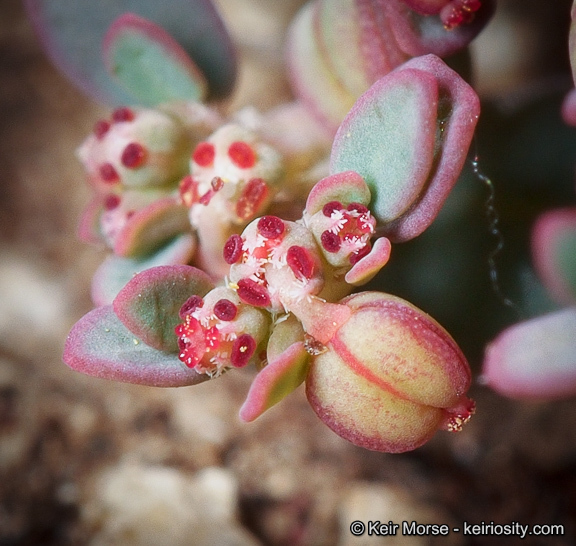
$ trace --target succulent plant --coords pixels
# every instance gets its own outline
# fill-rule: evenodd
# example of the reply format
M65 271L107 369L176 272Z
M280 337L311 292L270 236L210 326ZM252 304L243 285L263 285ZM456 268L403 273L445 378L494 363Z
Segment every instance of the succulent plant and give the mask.
M215 285L203 271L188 265L162 265L147 269L130 278L110 304L93 310L74 326L67 341L63 360L74 369L97 376L156 386L191 385L252 364L258 370L239 414L244 421L252 421L305 381L307 395L318 416L339 435L364 448L393 452L412 450L427 441L438 429L459 430L474 412L474 403L465 396L472 377L466 359L451 336L423 311L395 296L375 291L349 295L352 290L372 279L391 257L391 238L401 241L416 237L430 225L461 171L479 114L479 101L470 87L435 55L427 55L406 63L381 78L360 97L336 133L331 151L329 173L311 188L301 218L292 220L262 213L281 172L281 154L244 127L228 123L197 144L191 154L191 171L179 185L179 201L189 209L190 224L199 232L199 244L206 253L217 247L228 270L224 282ZM203 229L212 233L213 247L202 239Z

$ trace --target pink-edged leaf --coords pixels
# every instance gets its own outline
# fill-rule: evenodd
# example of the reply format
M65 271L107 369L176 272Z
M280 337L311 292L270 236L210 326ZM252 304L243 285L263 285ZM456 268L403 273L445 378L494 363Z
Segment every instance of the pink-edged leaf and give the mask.
M94 309L77 322L72 329L66 341L63 357L64 362L72 369L99 378L159 387L176 387L197 384L209 378L206 374L200 374L186 367L175 355L153 349L134 336L121 322L114 313L110 305Z
M167 197L156 201L144 208L135 212L128 220L125 226L115 239L114 251L118 256L134 258L150 254L178 235L190 231L190 225L188 217L188 209L179 203L175 198Z
M353 171L345 171L336 173L322 179L313 187L308 196L306 204L306 214L310 216L320 211L324 205L331 201L337 201L345 205L354 202L369 205L371 196L370 191L366 183L360 175Z
M572 304L576 302L576 207L548 211L539 217L533 229L532 238L532 248L534 264L541 278L554 297L561 303Z
M191 233L177 237L152 254L138 259L125 258L114 255L108 256L96 271L92 281L91 296L97 306L110 305L118 293L134 275L149 268L164 265L186 264L192 259L196 246L196 239Z
M314 37L322 54L335 77L353 96L357 97L368 89L370 85L409 58L397 45L388 19L383 16L382 2L349 0L319 0L317 9L314 15L313 27Z
M371 211L382 225L381 232L393 241L406 241L422 233L436 217L462 169L479 115L479 100L472 88L440 59L433 54L413 59L377 82L356 103L338 130L333 144L330 167L332 173L354 170L364 178L372 194Z
M100 228L100 216L103 210L103 202L101 196L95 196L88 204L82 213L78 228L78 236L81 241L91 244L98 244L104 242Z
M345 276L346 282L358 286L366 283L372 279L388 261L391 253L391 243L386 237L382 237L376 240L369 254L359 260Z
M576 307L572 307L516 324L502 332L487 348L483 367L482 378L483 382L496 391L506 396L514 398L559 398L576 394Z
M296 342L267 364L256 376L250 388L246 399L240 410L240 418L246 423L254 420L298 387L305 379L308 369L309 357L303 342Z
M334 141L331 155L330 172L335 173L350 170L357 172L365 179L372 193L373 200L370 209L380 222L389 223L402 215L423 192L428 175L433 166L438 100L438 84L431 74L417 70L399 70L379 80L356 103L339 128Z
M314 29L315 19L320 8L318 3L310 2L302 8L292 23L288 37L287 50L288 73L295 91L299 98L316 117L319 121L331 131L335 131L343 118L354 102L356 95L347 90L332 72L332 68L326 59L317 42Z
M564 99L562 103L561 112L564 122L568 125L575 127L576 125L576 89L571 89L567 94Z
M133 13L152 22L172 36L207 79L211 98L221 98L229 94L232 89L236 75L236 58L231 40L211 0L168 0L162 3L155 0L117 0L113 2L94 2L86 0L24 0L27 11L48 55L54 63L70 80L91 97L106 104L118 106L131 103L133 99L120 85L110 77L102 59L102 45L104 37L113 21L123 14Z
M149 346L164 351L178 351L178 344L174 329L181 321L179 311L183 303L193 295L203 296L214 287L212 281L203 271L188 265L156 266L135 275L117 295L113 303L114 312L126 327L136 336Z
M179 100L194 101L203 101L207 92L207 83L202 73L185 51L163 28L148 20L132 13L126 13L114 20L104 38L103 45L104 62L111 75L117 78L121 85L141 102L148 104L157 104Z

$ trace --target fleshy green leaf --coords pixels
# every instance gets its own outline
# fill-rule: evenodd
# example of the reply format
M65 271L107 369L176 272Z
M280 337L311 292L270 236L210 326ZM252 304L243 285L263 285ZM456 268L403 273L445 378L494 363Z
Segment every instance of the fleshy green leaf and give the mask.
M289 34L287 48L288 53L287 57L289 72L293 85L300 99L328 129L335 130L355 100L355 95L348 91L334 75L319 47L313 30L316 13L319 8L317 3L311 2L302 8L293 22Z
M178 350L177 337L174 333L174 329L180 322L179 311L183 303L192 295L203 296L214 287L212 281L203 271L188 265L155 266L134 276L118 294L113 303L114 312L122 322L131 332L148 345L159 350L171 352Z
M501 394L514 398L555 398L574 395L576 391L576 307L566 309L516 324L502 332L487 348L484 363L482 379L489 386Z
M149 254L155 251L164 244L178 235L190 231L190 225L188 217L188 209L179 203L173 198L165 198L156 201L150 205L134 213L117 237L114 246L114 252L119 256L135 258Z
M127 13L122 15L113 22L104 39L103 51L105 64L112 75L117 78L123 87L142 103L151 104L181 100L186 101L201 101L205 98L207 85L203 74L180 46L164 29L150 21L131 13Z
M97 195L88 204L83 211L78 228L78 236L81 241L91 244L98 244L104 242L100 228L100 217L104 208L103 202L101 196Z
M253 421L268 409L277 403L303 383L308 369L309 357L302 341L291 345L260 371L253 381L246 399L240 410L240 418L247 422Z
M371 211L381 224L383 233L394 241L405 241L417 236L428 227L438 213L461 172L479 115L479 100L473 89L440 59L432 54L411 60L378 81L358 100L339 128L333 144L330 167L331 173L354 170L364 178L372 194Z
M191 233L177 237L152 254L138 259L127 258L111 255L107 257L97 270L93 278L91 292L94 303L101 306L111 304L118 293L134 275L149 268L164 265L184 264L190 261L196 248L196 239Z
M576 208L566 208L547 212L540 217L534 227L532 241L532 247L535 265L546 286L558 301L562 303L572 304L576 302Z
M324 178L314 185L308 196L306 204L306 214L310 216L320 211L324 205L331 201L337 201L345 205L355 202L365 205L369 205L371 196L368 187L362 177L357 173L353 171L346 171L337 173Z
M133 102L133 97L111 78L102 60L102 46L104 37L113 21L123 14L132 13L144 18L163 28L180 46L193 61L207 80L210 98L221 98L227 95L232 89L236 75L236 60L230 38L211 0L169 0L162 2L154 0L117 0L113 2L96 2L88 0L24 0L29 15L48 55L58 68L75 84L94 99L110 105L121 105Z
M366 283L372 279L388 261L391 253L391 245L389 239L382 237L376 240L370 252L356 263L345 275L346 282L358 286Z
M114 313L111 306L97 308L86 315L74 325L66 341L63 358L64 362L71 368L77 371L100 378L159 387L173 387L197 384L206 380L208 376L187 368L175 355L153 349L144 343L125 327Z

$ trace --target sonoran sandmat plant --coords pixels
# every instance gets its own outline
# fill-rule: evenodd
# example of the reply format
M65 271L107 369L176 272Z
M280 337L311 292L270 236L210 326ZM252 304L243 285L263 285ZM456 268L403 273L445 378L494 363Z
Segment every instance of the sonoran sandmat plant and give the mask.
M52 53L73 76L85 71L84 86L116 107L107 119L99 120L78 153L94 190L94 200L83 217L81 232L86 239L102 241L112 251L94 278L93 295L97 307L72 327L63 358L70 367L95 376L153 386L184 386L214 379L234 369L255 366L256 373L239 416L247 422L256 418L304 382L313 411L337 434L364 448L392 452L411 450L426 442L438 429L459 430L475 410L467 394L472 375L465 356L449 333L427 314L401 298L377 290L355 291L386 267L394 245L414 239L430 228L464 168L480 112L478 96L458 72L469 74L469 60L464 49L492 15L495 2L462 0L319 1L308 3L296 17L287 40L287 64L297 101L264 113L249 109L230 114L221 101L231 89L236 72L232 45L210 1L174 2L174 9L211 29L209 33L196 33L150 2L118 2L110 13L100 10L90 33L97 48L79 53L71 46L93 8L81 1L64 18L56 2L29 0L28 6Z

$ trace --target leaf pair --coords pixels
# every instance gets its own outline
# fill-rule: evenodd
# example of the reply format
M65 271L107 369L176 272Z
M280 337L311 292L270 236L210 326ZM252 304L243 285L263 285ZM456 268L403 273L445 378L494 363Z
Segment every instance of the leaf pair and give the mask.
M236 75L236 60L233 47L224 25L210 0L171 0L167 2L128 0L101 3L84 0L24 0L28 12L48 54L57 67L85 92L97 100L112 105L119 105L137 102L144 105L154 105L171 100L198 100L224 97L231 91Z

